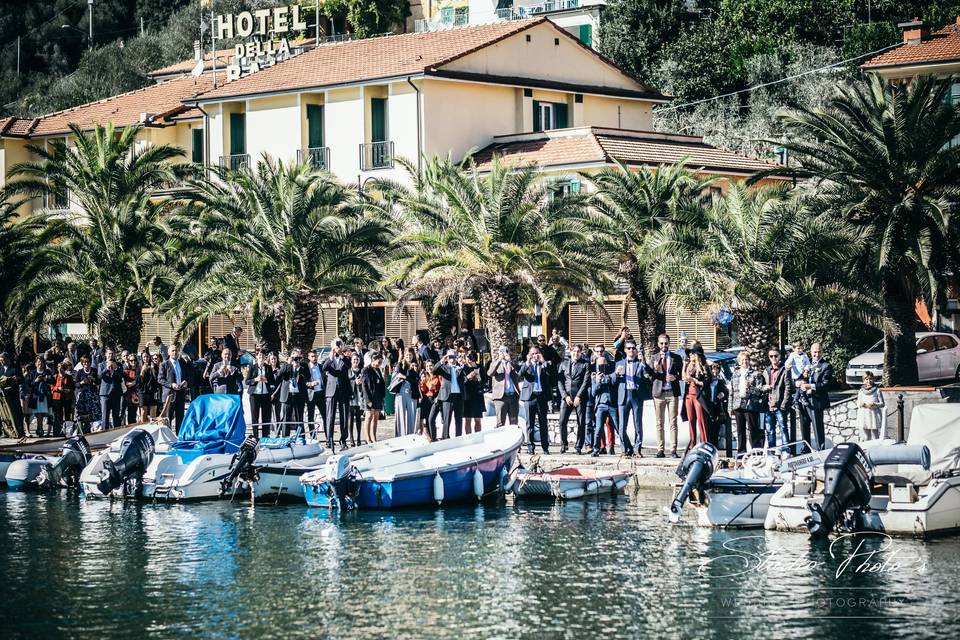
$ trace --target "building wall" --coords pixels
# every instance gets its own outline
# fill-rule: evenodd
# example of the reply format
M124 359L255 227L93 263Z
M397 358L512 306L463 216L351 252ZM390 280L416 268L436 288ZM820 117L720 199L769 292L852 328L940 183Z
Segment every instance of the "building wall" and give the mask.
M363 99L364 91L363 87L329 90L326 95L325 110L326 141L331 151L330 159L331 171L347 182L354 180L359 173L359 145L365 140L364 129L365 112Z
M522 90L514 87L427 79L423 84L424 138L424 150L427 155L445 155L450 152L457 161L471 148L480 148L490 143L493 136L517 131L520 124L518 120L518 105L522 98ZM529 116L532 128L532 110Z
M297 94L247 100L246 108L246 148L252 164L259 161L264 153L276 160L287 162L295 161L301 140L301 113L300 98Z
M583 114L584 122L578 122L575 126L589 125L593 126L640 130L653 130L652 117L652 102L586 95L583 98Z

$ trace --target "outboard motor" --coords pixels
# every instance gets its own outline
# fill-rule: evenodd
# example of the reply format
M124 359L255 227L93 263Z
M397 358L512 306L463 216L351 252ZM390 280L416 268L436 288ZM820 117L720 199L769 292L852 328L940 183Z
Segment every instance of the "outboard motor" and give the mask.
M139 480L152 460L154 454L155 442L150 433L142 429L134 429L126 435L121 443L119 459L115 462L109 459L104 460L104 468L100 475L100 481L97 486L98 490L105 495L124 484L128 480L134 479L138 481L137 491L139 487Z
M811 513L804 519L811 537L825 537L839 524L841 519L848 510L859 511L868 508L871 495L869 481L871 465L865 453L856 443L843 443L834 447L824 463L824 488L822 501L807 503Z
M677 468L676 473L680 479L685 481L676 494L670 506L670 518L671 522L677 522L684 504L692 491L696 490L698 494L702 493L703 487L710 478L715 468L718 454L717 450L711 443L705 442L696 446L687 453Z
M37 478L38 488L55 488L62 483L68 487L77 486L80 474L92 457L92 453L89 444L82 435L75 435L64 444L61 450L61 458L55 465L48 465L43 468Z
M330 507L350 510L355 507L353 496L354 487L353 474L353 469L348 455L332 455L327 460L325 466L325 483Z
M258 480L259 476L257 469L254 464L258 453L258 439L251 437L246 437L237 453L233 456L228 476L221 482L220 491L220 496L233 491L238 480L246 486L251 486Z

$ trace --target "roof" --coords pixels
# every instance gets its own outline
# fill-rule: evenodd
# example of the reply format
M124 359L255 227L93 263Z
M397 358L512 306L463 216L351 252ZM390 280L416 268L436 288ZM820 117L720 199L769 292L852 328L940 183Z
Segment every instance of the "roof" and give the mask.
M190 58L152 71L148 75L155 78L157 77L190 74L198 62L194 58ZM232 57L235 55L234 48L217 50L217 58L216 58L218 69L224 69ZM204 70L208 70L212 69L212 56L210 52L206 52L203 57L204 61Z
M898 46L870 59L860 66L864 69L869 70L887 67L944 63L954 61L960 61L960 25L952 23L932 33L922 41L911 43L904 43Z
M182 101L193 97L212 87L212 79L207 75L197 77L187 76L168 80L139 89L36 118L11 118L0 131L0 135L11 137L33 137L67 133L71 124L76 124L86 131L98 125L110 122L117 126L126 126L145 122L142 115L149 110L148 120L162 124L164 119L176 117L181 118L195 110L184 105Z
M440 66L540 24L548 24L563 34L570 35L545 18L498 22L433 31L409 33L320 45L302 54L219 87L200 96L199 102L234 97L283 92L433 72ZM642 94L664 98L662 94L632 79L643 90Z
M658 166L677 163L685 158L689 168L721 173L750 174L778 167L775 163L745 156L709 145L701 137L655 132L596 127L582 127L535 133L495 137L493 143L473 155L480 171L489 170L494 156L499 156L512 164L535 164L545 167L610 164L617 160L629 165Z

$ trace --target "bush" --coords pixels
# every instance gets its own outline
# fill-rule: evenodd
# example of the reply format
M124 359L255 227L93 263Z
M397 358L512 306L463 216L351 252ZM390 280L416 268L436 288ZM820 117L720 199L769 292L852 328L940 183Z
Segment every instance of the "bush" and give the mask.
M860 354L883 336L880 331L851 318L842 311L816 309L798 313L789 319L789 342L799 339L803 341L808 349L813 342L820 342L827 358L833 364L835 379L840 386L844 386L844 372L849 361Z

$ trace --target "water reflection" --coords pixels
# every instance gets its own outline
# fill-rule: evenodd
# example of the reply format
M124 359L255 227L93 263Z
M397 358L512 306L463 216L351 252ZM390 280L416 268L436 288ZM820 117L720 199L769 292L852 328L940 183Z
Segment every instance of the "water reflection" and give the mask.
M960 544L955 538L924 543L863 535L820 544L796 534L713 530L667 524L660 509L669 496L656 494L568 502L496 503L388 513L366 512L337 513L296 505L256 507L238 503L146 504L86 500L65 493L46 495L0 492L0 583L5 586L0 622L5 637L87 636L314 637L466 638L645 637L856 637L897 635L901 637L958 636L956 612L960 599L951 586L960 574Z

